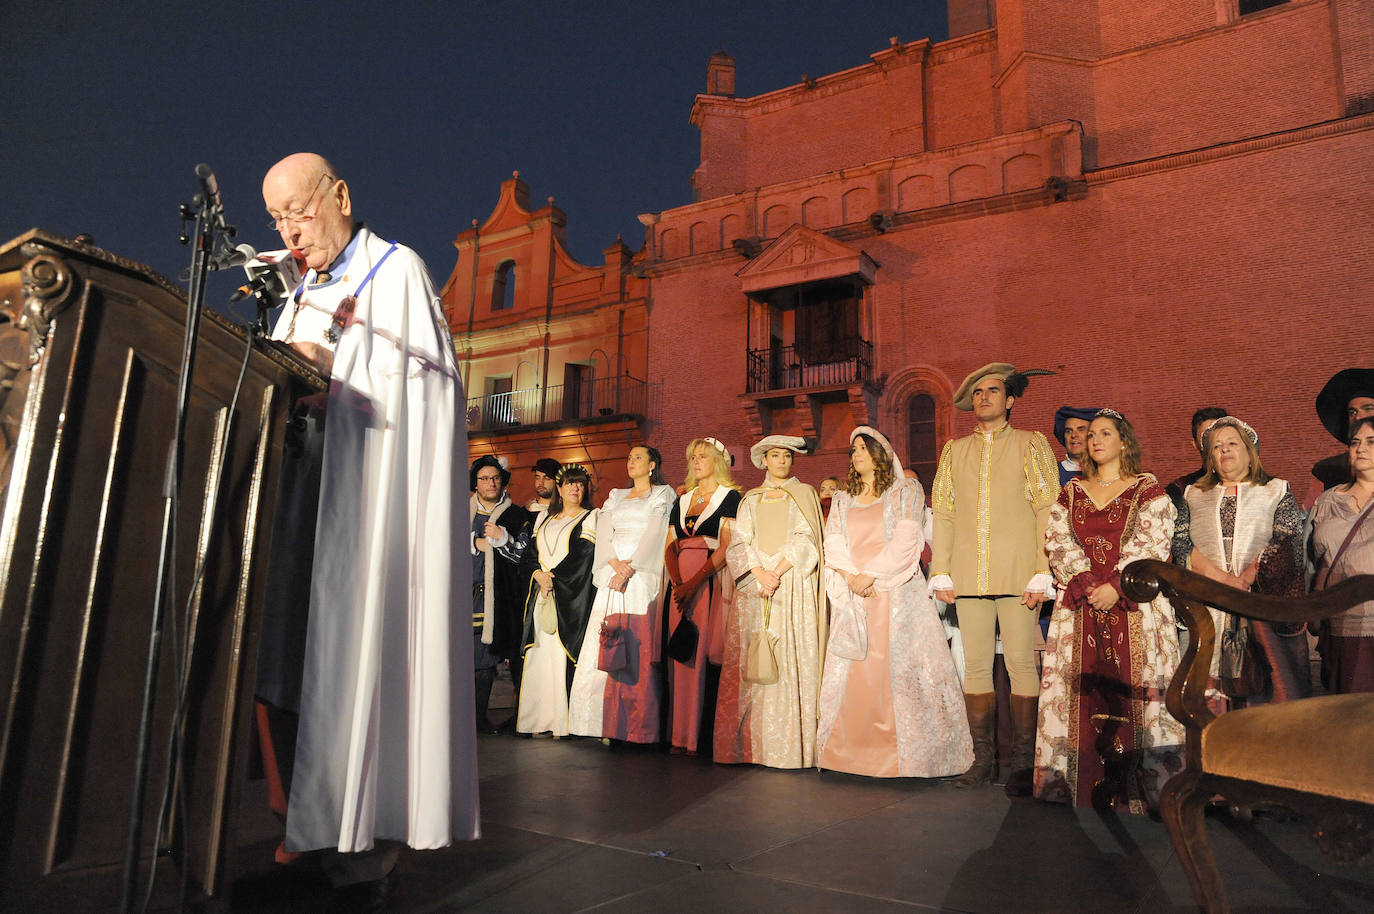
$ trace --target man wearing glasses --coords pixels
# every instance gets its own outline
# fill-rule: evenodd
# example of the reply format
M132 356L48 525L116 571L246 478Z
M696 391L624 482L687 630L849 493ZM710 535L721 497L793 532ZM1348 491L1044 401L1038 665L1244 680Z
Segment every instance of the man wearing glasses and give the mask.
M515 713L498 728L488 718L489 701L500 659L509 660L517 703L523 666L520 642L525 604L524 594L519 591L518 565L531 536L533 514L512 502L506 490L511 474L505 463L497 457L485 455L474 460L470 468L471 497L469 515L471 528L473 643L476 702L476 727L483 732L514 731Z
M318 852L342 904L383 902L394 886L398 844L378 846L379 838L424 850L479 836L470 648L466 624L453 616L469 595L468 520L461 511L461 472L466 459L465 405L452 342L429 273L413 250L381 239L354 219L348 185L322 156L302 152L277 162L263 180L263 197L274 229L308 269L274 327L273 337L290 344L330 378L295 764L287 809L286 850Z

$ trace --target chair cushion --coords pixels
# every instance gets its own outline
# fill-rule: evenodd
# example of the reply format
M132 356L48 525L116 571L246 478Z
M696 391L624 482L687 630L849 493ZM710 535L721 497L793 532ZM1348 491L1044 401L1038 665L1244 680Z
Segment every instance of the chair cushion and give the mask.
M1218 717L1202 731L1202 768L1208 773L1296 790L1374 804L1374 693L1323 696L1235 711Z

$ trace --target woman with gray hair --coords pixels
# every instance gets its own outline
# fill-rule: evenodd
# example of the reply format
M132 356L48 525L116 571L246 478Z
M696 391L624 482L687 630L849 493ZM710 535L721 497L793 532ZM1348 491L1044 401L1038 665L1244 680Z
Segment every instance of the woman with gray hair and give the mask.
M1231 587L1273 595L1299 595L1305 592L1304 528L1306 517L1285 480L1273 478L1261 466L1258 433L1240 418L1229 416L1216 420L1204 438L1204 476L1186 488L1174 533L1173 561ZM1214 712L1226 711L1227 699L1253 704L1310 696L1311 689L1305 628L1244 619L1213 608L1211 612L1217 632L1217 649L1213 657L1208 693Z

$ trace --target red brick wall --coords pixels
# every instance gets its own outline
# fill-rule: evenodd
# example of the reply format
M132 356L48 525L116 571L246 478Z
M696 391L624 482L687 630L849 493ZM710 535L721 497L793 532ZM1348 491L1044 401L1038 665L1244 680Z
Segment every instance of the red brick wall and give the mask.
M1138 0L1098 0L1100 52L1107 55L1125 51L1210 28L1218 25L1217 0L1155 0L1149 3L1142 3Z
M1036 379L1014 412L1016 425L1051 431L1053 411L1061 404L1114 406L1136 422L1149 468L1166 480L1195 465L1188 434L1193 408L1222 404L1258 428L1266 464L1302 492L1310 463L1336 449L1314 415L1311 401L1327 378L1342 366L1369 363L1366 347L1352 341L1352 323L1361 321L1374 297L1374 278L1366 268L1374 255L1374 200L1362 185L1374 152L1374 126L1363 131L1090 186L1087 198L1028 210L900 229L851 241L881 263L874 295L877 372L890 375L912 365L934 366L955 386L969 370L993 359L1060 370L1058 376ZM681 448L694 435L716 434L744 456L751 437L738 397L744 386L745 310L731 260L655 279L649 363L670 366L651 437L663 450L674 482L682 476ZM832 452L801 465L808 480L843 466L844 412L830 411L821 432ZM885 428L904 452L904 428ZM954 416L955 433L967 433L967 415Z

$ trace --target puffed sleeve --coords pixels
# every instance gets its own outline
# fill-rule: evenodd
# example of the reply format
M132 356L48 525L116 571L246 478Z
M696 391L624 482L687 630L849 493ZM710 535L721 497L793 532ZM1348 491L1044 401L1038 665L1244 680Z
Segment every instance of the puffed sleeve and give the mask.
M1270 544L1261 552L1254 589L1262 593L1280 596L1297 596L1306 592L1305 540L1306 515L1290 490L1286 490L1275 509Z
M1160 491L1151 499L1138 507L1134 528L1122 544L1122 557L1116 567L1120 572L1131 562L1142 559L1154 559L1169 562L1172 556L1176 509L1166 493Z
M1092 565L1071 530L1069 489L1067 485L1050 510L1045 537L1046 550L1049 566L1060 589L1064 589L1075 576L1089 570Z
M655 487L649 497L648 515L643 536L630 561L637 574L647 574L660 575L663 569L664 559L664 543L666 539L670 511L677 501L671 489L665 485Z
M1191 510L1187 500L1185 489L1184 497L1177 502L1171 550L1173 563L1187 568L1194 547L1191 537L1190 525L1191 521Z
M596 548L593 561L593 580L597 587L605 587L615 572L608 564L610 559L616 557L612 542L612 535L614 512L624 493L623 489L613 489L608 495L597 517L596 526Z
M761 563L760 556L754 547L755 531L755 512L759 501L758 497L746 497L741 500L737 510L726 557L731 576L737 579L757 565Z
M886 544L879 554L862 568L864 573L874 575L876 588L890 591L911 579L919 570L919 562L924 540L921 522L921 509L924 499L918 482L904 479L884 495L884 499L891 499L895 512L895 523Z
M934 480L932 484L931 499L933 518L932 557L929 570L931 577L950 573L954 530L954 501L952 451L954 441L950 440L943 448Z
M1055 504L1061 490L1059 483L1058 466L1045 436L1039 432L1033 432L1024 455L1024 469L1026 481L1026 496L1035 511L1037 527L1037 541L1043 541L1048 525L1051 506ZM1048 559L1042 551L1036 555L1036 573L1049 573Z

